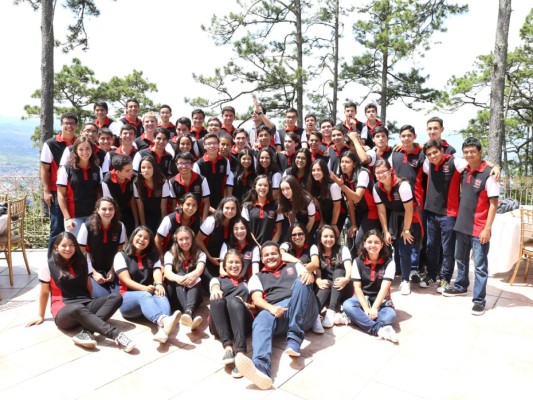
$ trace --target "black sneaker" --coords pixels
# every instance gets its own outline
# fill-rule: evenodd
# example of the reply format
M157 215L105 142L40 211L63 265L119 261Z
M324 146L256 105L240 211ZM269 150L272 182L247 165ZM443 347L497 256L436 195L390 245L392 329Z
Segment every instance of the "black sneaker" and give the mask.
M421 282L420 276L418 270L411 270L410 275L410 281L416 284Z
M426 276L419 284L419 286L422 288L427 288L432 286L437 283L436 282L433 278L427 277Z
M130 339L122 332L116 337L115 341L119 348L128 353L132 351L136 346L135 342L134 342Z
M478 316L483 315L485 311L485 307L483 304L479 303L474 303L474 305L472 309L472 314Z
M97 343L90 332L85 330L82 330L82 331L72 338L75 344L87 348L92 349L96 348Z
M234 352L230 349L229 349L224 352L224 355L222 359L223 364L226 365L233 364L235 361L235 357Z
M442 294L446 297L451 297L463 295L466 295L467 291L468 290L460 290L455 287L456 286L452 286L445 289L444 290Z
M236 366L232 369L231 374L231 376L236 379L241 378L243 377L242 372L241 374Z

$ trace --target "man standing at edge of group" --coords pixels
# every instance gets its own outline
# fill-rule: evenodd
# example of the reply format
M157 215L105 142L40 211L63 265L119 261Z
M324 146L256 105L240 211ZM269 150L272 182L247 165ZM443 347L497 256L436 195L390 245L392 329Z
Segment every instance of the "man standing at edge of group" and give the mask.
M78 118L75 113L68 112L61 115L61 132L56 136L49 139L44 143L41 151L40 164L40 175L43 186L43 199L50 208L50 234L48 251L51 252L53 241L58 234L64 231L64 226L63 215L58 203L56 179L62 155L66 147L72 145L74 141L78 122Z
M491 228L496 214L500 187L499 183L491 173L491 169L482 158L482 146L477 138L470 137L463 142L462 149L464 157L468 164L461 178L461 199L457 218L454 229L456 233L456 242L455 255L458 273L454 283L444 290L443 295L448 297L466 294L469 284L469 272L470 252L472 248L475 273L475 280L473 294L473 302L472 315L483 315L486 303L486 289L488 278L488 254L490 246Z
M238 353L235 359L237 368L243 375L261 389L269 389L272 385L271 370L272 340L275 335L287 335L287 347L284 353L292 357L299 357L301 344L304 338L305 331L311 329L318 316L318 303L313 290L314 275L300 263L282 263L279 245L272 241L266 241L261 248L261 254L264 268L250 279L248 286L251 297L255 306L260 310L253 323L252 332L253 359L251 360L242 353Z

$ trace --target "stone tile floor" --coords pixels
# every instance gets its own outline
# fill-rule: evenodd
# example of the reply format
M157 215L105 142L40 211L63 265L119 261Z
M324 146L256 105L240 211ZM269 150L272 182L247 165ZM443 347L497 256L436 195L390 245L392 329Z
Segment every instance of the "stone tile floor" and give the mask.
M0 399L25 398L36 394L40 399L144 399L148 398L169 399L378 399L493 399L514 394L519 398L527 398L533 374L533 273L524 284L522 271L512 287L507 284L508 273L489 278L487 312L481 317L471 316L471 292L468 297L445 298L430 289L414 287L411 296L400 296L395 281L393 296L400 322L395 326L401 342L397 345L370 336L351 326L341 326L326 330L324 335L308 333L302 347L302 358L294 360L283 354L285 342L281 337L275 340L273 359L274 389L262 392L244 379L233 379L230 374L231 368L221 365L222 346L210 336L205 319L198 333L192 333L182 326L177 336L165 345L158 345L152 339L155 329L143 321L127 322L117 312L110 321L120 326L137 344L137 349L129 354L119 351L111 341L98 338L98 350L88 351L74 345L70 338L75 332L61 332L55 326L48 311L45 324L27 329L24 324L36 316L38 289L37 268L46 260L44 251L34 250L29 253L32 274L27 274L20 254L15 254L15 285L10 287L6 261L0 260L0 335ZM203 315L207 316L207 308L204 304Z

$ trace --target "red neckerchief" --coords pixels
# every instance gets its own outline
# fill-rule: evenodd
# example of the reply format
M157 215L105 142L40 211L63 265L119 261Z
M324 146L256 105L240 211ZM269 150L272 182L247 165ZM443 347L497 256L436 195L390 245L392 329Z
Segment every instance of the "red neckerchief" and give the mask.
M321 152L320 148L318 151L317 149L317 152L313 154L311 151L311 157L313 162L315 161L317 156L323 156L324 154L322 150Z
M387 152L391 150L390 147L391 146L387 146L384 150L383 152L379 152L379 155L381 157ZM379 151L379 149L377 150Z
M298 126L296 125L292 128L291 128L286 125L285 124L284 130L287 132L297 132L298 130Z
M442 158L440 163L436 165L434 165L434 169L435 171L439 171L440 167L453 156L449 155L451 154L444 154Z
M258 206L260 207L259 214L259 218L262 219L264 218L264 207L271 202L267 199L265 203L263 205L258 202L254 203L253 206Z
M169 120L168 126L164 127L162 124L162 122L159 122L157 126L160 127L164 128L169 129L175 128L175 125L171 122Z
M441 141L442 147L446 149L447 148L450 146L448 142L446 140L442 139Z
M84 181L87 181L88 179L88 171L92 168L89 166L88 168L84 168L79 165L78 164L78 168L83 172Z
M153 155L156 160L157 164L159 164L160 163L162 158L169 154L164 149L163 154L164 155L159 156L155 150L155 144L152 144L149 148L149 149Z
M191 253L189 256L185 258L184 262L183 269L185 272L188 272L189 267L189 263L190 263L193 257Z
M146 133L143 133L140 138L141 140L149 142L152 146L154 145L154 141L147 138L145 134Z
M383 264L384 261L383 258L379 258L374 264L372 261L365 257L364 262L364 264L371 267L371 273L370 280L371 282L375 281L375 270L377 265L379 265Z
M238 149L236 145L233 145L230 151L232 154L237 155L239 154L241 150L239 149Z
M214 175L216 172L216 163L224 158L219 154L217 154L217 156L215 160L211 160L208 156L207 152L205 155L204 153L203 159L206 163L207 162L211 163L211 170Z
M308 249L308 244L306 243L305 242L301 249L296 249L298 248L293 247L294 252L295 250L295 254L294 256L299 259L305 250Z
M395 187L398 182L398 180L392 168L391 171L391 190L389 191L388 192L382 183L378 181L378 185L379 189L383 191L387 195L387 199L390 201L392 201L391 193L393 188Z
M233 277L227 274L222 274L221 273L220 278L228 278L232 283L234 287L237 287L242 280L244 280L244 277L242 276L238 276L237 278L233 278Z
M251 171L248 171L244 172L241 183L242 183L242 186L246 187L248 182L248 178L251 174Z
M76 275L75 271L72 265L69 262L68 266L69 272L72 277L75 277Z
M141 254L143 255L137 255L137 261L138 269L140 270L144 270L144 266L142 261L146 254Z
M119 147L115 150L115 154L127 155L128 156L132 157L132 156L136 151L135 147L132 146L132 147L129 153L127 154L123 151L121 147Z
M111 173L111 182L118 184L120 188L122 194L126 192L126 188L128 184L130 181L127 177L122 184L118 180L118 178L116 170L112 170Z
M468 172L467 178L467 182L469 185L471 177L472 176L474 172L482 172L486 169L487 165L485 161L482 161L482 162L479 167L473 170L471 170L470 165L467 166L465 170Z
M103 241L103 243L107 243L108 235L109 228L105 228L102 224Z
M417 155L419 154L421 150L420 147L416 146L415 146L413 151L412 152L408 152L402 147L398 150L403 153L404 153L404 156L402 161L404 164L407 163L408 159L408 155Z
M106 116L103 124L100 125L100 123L97 118L94 120L94 124L98 127L98 129L102 128L102 127L107 125L110 124L111 121L109 117Z
M147 197L151 198L152 196L153 189L152 189L146 184L147 183L143 181L143 185L145 188L147 192Z
M237 243L236 247L237 247L238 252L241 254L243 254L243 250L250 244L247 242L243 245L242 246Z
M286 156L287 160L287 165L290 166L292 165L293 160L294 156L295 158L296 152L291 155L287 154L287 152L285 151L282 153Z
M188 193L190 192L189 188L190 186L196 179L199 175L193 171L191 171L191 178L188 184L187 185L184 181L181 173L178 173L174 178L177 183L181 185L185 188L185 192Z
M273 270L272 270L267 267L266 266L262 268L261 272L266 272L271 273L277 278L279 278L281 275L280 269L282 269L285 265L287 263L282 262Z
M376 125L372 128L368 125L368 121L366 121L366 127L367 127L369 132L369 136L371 136L376 128L384 124L381 121L377 120L376 121Z
M335 152L338 158L341 154L344 149L348 149L349 151L350 147L348 145L344 144L342 145L344 146L340 148L342 149L337 150L336 146L337 145L333 144L331 146Z
M177 223L181 226L183 225L182 214L178 212L174 213L176 214L175 219ZM193 226L196 219L194 215L189 218L189 223L185 226L189 226L189 227Z
M237 129L232 125L231 124L231 128L228 129L227 127L223 126L222 125L222 129L223 129L229 134L233 137L233 132Z
M70 142L66 141L63 137L62 133L59 133L56 137L56 141L62 143L62 142L66 143L66 146L71 146L75 140L76 139L75 135L73 138Z
M141 125L142 125L142 122L137 116L135 122L132 122L129 115L127 113L125 116L126 121L130 124L135 125L133 126L137 127Z
M203 133L208 131L202 126L201 128L197 128L193 126L190 131L192 134L193 132L195 136L197 141L201 139Z

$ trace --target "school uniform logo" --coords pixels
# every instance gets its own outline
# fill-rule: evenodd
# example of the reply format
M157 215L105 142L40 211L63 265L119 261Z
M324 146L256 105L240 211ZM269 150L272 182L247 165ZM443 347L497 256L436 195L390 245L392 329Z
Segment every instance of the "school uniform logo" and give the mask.
M386 271L382 268L378 270L378 278L381 279L384 277L385 272Z
M401 198L399 192L395 192L394 194L393 192L393 200L397 201L401 200Z
M274 219L275 217L275 211L268 211L267 214L267 218L270 219Z
M444 164L443 167L443 172L445 173L449 173L450 171L450 166L448 164Z
M287 275L291 275L295 274L295 270L294 267L290 266L286 268L286 271Z
M412 159L410 163L412 167L417 167L418 165L418 160L416 159Z
M97 172L93 172L92 176L92 180L97 181L98 179L98 174Z
M247 259L252 259L252 252L250 251L248 251L243 254L243 258L249 260Z
M117 242L119 239L119 235L118 233L114 233L111 238L112 242Z
M475 179L473 186L478 189L481 187L482 181L481 179Z
M222 164L219 168L219 173L225 173L225 166L223 165Z

